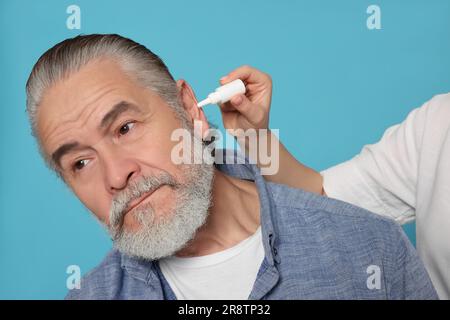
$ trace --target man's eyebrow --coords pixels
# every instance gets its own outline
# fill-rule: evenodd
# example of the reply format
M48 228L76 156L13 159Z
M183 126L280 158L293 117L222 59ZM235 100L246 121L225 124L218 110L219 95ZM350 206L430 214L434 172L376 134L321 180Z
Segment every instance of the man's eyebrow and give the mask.
M109 112L105 114L102 120L101 119L100 129L103 129L111 125L118 116L123 113L130 110L140 113L141 112L139 108L135 105L129 102L125 101L121 101L113 106Z
M80 145L79 143L75 141L76 142L71 142L64 144L58 148L54 153L53 151L52 157L53 163L55 163L60 169L61 167L61 158L66 154L75 149L77 149L81 146Z

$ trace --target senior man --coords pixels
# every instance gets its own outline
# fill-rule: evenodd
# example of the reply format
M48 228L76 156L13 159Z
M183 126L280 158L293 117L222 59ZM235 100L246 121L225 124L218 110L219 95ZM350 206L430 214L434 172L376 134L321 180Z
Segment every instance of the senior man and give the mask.
M208 133L208 123L190 86L183 80L175 81L160 58L142 45L118 35L84 35L63 41L47 51L34 66L27 84L27 107L33 132L37 139L45 161L64 181L82 202L110 232L114 247L101 264L82 278L81 289L72 289L66 298L73 299L295 299L308 298L331 299L433 299L437 297L426 271L406 237L395 223L349 204L278 184L265 182L255 165L236 161L237 154L225 152L225 164L212 164L208 162L175 164L171 157L176 142L171 139L172 133L181 128L188 131L193 140L200 142ZM193 128L194 121L201 121L203 129L197 135ZM193 158L199 157L195 148L189 151Z

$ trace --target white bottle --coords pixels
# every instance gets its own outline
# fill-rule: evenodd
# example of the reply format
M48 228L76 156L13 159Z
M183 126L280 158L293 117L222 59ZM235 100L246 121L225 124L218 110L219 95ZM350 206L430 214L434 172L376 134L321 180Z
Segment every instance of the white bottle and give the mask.
M198 107L202 107L208 104L221 104L226 102L230 100L234 96L238 94L244 94L246 91L245 85L242 80L238 79L219 87L213 92L209 94L207 98L198 103Z

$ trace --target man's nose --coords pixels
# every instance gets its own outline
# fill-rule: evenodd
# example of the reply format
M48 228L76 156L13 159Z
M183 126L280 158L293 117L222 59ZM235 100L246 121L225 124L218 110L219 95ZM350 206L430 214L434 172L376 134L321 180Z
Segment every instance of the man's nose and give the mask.
M119 151L115 152L110 152L103 157L105 182L107 188L109 193L114 193L123 189L127 186L129 182L139 174L140 170L139 164L135 160L130 157L123 151Z

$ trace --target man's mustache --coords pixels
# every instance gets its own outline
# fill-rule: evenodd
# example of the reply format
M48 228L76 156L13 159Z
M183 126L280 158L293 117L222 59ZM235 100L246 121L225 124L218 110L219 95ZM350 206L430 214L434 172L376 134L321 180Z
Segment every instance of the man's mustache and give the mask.
M172 175L167 172L164 172L156 176L143 176L138 180L133 182L124 190L123 190L115 196L112 202L109 219L110 223L110 228L114 238L120 235L123 225L125 215L129 210L133 202L165 185L169 186L175 189L179 187L180 185Z

